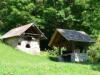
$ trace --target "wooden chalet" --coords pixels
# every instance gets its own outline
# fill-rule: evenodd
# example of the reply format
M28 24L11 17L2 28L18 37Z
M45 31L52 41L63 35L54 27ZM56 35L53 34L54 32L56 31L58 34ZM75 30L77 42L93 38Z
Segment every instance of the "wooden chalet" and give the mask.
M93 43L95 42L90 38L90 36L83 31L70 30L66 29L56 29L56 30L53 35L48 45L51 47L53 47L54 46L59 48L59 54L60 56L64 56L65 60L71 61L75 62L74 61L78 62L81 61L86 61L88 57L87 54L87 50L88 46L92 44ZM64 46L66 50L65 51L61 51L62 46L63 48Z

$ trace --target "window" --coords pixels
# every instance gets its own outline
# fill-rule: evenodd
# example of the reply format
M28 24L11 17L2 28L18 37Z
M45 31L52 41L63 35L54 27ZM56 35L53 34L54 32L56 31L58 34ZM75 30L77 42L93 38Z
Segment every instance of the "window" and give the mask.
M20 41L19 43L18 41L18 45L21 45Z
M31 41L32 39L32 37L24 37L25 40Z
M26 44L26 48L30 48L30 44Z

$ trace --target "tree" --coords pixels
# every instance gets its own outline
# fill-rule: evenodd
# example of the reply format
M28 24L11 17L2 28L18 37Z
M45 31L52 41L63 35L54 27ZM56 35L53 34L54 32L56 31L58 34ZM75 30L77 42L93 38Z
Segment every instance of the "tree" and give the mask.
M82 30L90 34L97 35L100 33L100 21L99 23L100 15L100 11L99 9L100 5L100 1L98 0L65 0L1 0L0 3L0 30L3 31L7 31L12 28L17 26L32 22L38 23L37 24L37 25L46 35L49 39L51 37L56 28L64 28L69 29Z

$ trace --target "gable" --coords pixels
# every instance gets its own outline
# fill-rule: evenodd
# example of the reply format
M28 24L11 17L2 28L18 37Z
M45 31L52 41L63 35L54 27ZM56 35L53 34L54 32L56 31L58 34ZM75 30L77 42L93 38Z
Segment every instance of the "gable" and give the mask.
M29 30L30 30L30 32L32 31L32 34L34 34L36 32L37 33L41 35L41 37L46 38L44 34L40 31L41 30L37 28L34 24L35 23L32 23L22 26L12 29L6 33L1 37L0 38L3 39L13 37L22 35L24 33ZM31 30L29 29L34 29L32 30ZM35 32L34 31L33 30L35 30Z

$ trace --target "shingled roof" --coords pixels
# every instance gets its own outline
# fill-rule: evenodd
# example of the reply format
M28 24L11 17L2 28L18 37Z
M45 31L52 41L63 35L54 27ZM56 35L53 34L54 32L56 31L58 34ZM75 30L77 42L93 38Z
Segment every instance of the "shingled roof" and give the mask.
M87 34L83 31L70 30L66 29L57 29L53 35L49 43L49 47L53 42L55 38L58 38L56 37L58 33L67 40L69 41L82 42L90 43L94 42L88 34Z
M40 29L37 28L34 24L35 23L31 23L26 25L25 25L12 29L6 33L2 36L1 35L0 39L3 39L13 37L22 35L25 31L29 29L31 26L36 28L38 30L39 34L41 34L43 38L47 38L46 37L40 30Z

